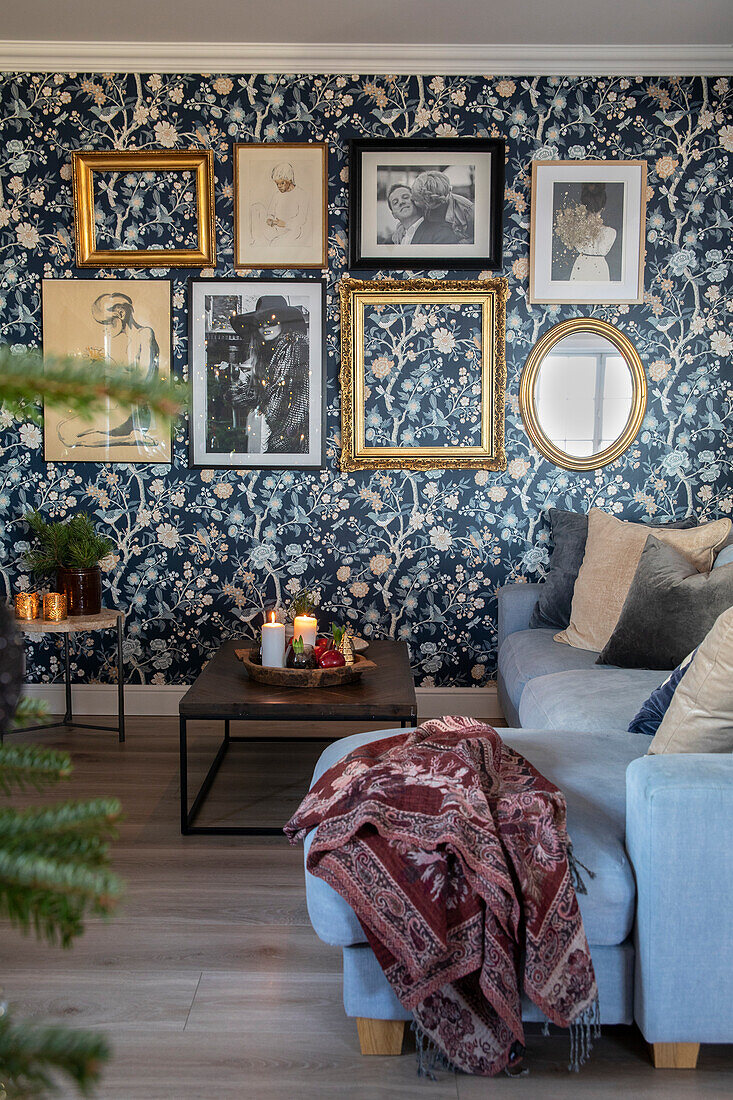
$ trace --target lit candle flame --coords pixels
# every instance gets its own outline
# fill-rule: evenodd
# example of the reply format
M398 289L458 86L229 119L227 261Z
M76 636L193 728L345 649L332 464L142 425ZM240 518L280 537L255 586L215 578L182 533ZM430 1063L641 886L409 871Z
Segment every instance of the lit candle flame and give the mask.
M271 610L270 617L270 623L274 623L275 621L275 612Z

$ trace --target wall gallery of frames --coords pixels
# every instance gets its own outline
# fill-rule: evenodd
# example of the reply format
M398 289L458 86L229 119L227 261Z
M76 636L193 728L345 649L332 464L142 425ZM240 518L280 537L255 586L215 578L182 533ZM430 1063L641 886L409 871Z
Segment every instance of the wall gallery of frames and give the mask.
M29 534L20 517L32 507L58 519L82 509L92 514L117 548L105 565L105 603L127 610L127 682L176 685L191 682L222 638L254 635L263 607L284 603L303 585L315 589L326 618L349 619L363 636L407 640L417 681L422 686L483 686L494 673L496 587L511 581L541 579L548 559L547 509L603 507L627 518L660 521L692 512L706 520L733 512L732 239L733 88L724 78L625 78L50 74L0 76L0 329L2 342L131 363L145 373L187 373L193 392L191 413L167 433L146 410L109 409L96 423L48 415L43 429L3 416L0 513L5 596L31 584L22 562ZM649 398L640 431L626 453L599 470L565 470L533 447L519 412L519 377L532 347L549 328L576 316L611 322L634 343L646 373ZM105 683L115 677L96 635L91 634L73 654L76 673ZM29 683L61 680L58 649L46 639L28 650ZM592 217L596 246L584 250Z

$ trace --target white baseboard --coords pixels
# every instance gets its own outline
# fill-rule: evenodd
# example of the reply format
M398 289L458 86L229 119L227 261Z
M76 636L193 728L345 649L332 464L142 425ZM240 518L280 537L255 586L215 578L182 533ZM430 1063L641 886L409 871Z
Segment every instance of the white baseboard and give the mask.
M489 686L473 688L416 688L420 720L438 717L447 714L460 714L492 723L502 723L503 719L496 691L496 685L492 682ZM125 710L127 716L177 716L179 701L187 690L186 686L127 685L125 689ZM74 713L80 715L113 715L117 713L117 688L113 685L80 685L72 687L72 702ZM64 686L60 684L48 685L26 685L25 694L29 697L46 701L53 714L63 713L65 704Z

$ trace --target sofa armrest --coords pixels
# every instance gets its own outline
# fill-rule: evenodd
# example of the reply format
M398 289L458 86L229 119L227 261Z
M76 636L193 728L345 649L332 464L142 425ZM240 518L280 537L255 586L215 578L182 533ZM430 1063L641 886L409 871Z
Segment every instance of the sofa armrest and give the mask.
M498 605L498 647L500 648L507 636L515 632L528 629L531 615L539 596L540 584L525 584L515 583L500 588L497 593Z
M626 843L637 884L635 1019L648 1042L733 1042L733 754L665 754L642 757L632 762L627 769Z

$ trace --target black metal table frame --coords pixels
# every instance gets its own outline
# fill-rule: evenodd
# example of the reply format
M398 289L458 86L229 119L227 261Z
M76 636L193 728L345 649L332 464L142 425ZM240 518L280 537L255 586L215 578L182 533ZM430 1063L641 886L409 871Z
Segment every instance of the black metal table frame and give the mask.
M81 723L74 720L72 702L72 684L70 670L70 633L64 633L65 687L65 712L63 720L59 722L42 724L14 729L8 732L15 733L24 733L72 726L76 728L118 733L118 741L122 744L125 740L124 690L123 634L124 615L118 614L116 626L118 657L118 727ZM114 628L111 624L106 626L98 626L93 629L102 630ZM79 633L86 632L80 629Z
M194 822L204 803L231 744L236 743L271 743L293 744L311 741L324 741L323 735L292 737L244 737L230 736L230 722L254 720L246 718L223 718L219 715L198 715L192 716L179 715L180 739L180 779L181 835L202 835L283 836L282 826L196 826ZM187 721L223 721L224 725L224 737L189 810L188 805L188 744ZM400 722L402 728L417 726L417 714L407 718L398 719L393 715L374 714L369 718L346 718L342 715L314 716L313 722L338 721L342 723L347 722L382 721ZM276 714L269 720L290 721L303 721L302 712L295 715Z

